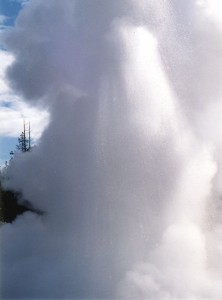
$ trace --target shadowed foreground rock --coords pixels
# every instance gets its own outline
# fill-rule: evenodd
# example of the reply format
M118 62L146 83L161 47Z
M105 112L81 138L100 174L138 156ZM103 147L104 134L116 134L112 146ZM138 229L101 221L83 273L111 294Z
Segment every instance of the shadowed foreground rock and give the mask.
M32 207L32 205L27 201L20 201L22 198L21 194L19 193L8 190L2 190L0 187L0 221L4 223L11 223L15 220L17 216L22 214L27 211L31 211L31 212L39 214L43 214L42 212Z

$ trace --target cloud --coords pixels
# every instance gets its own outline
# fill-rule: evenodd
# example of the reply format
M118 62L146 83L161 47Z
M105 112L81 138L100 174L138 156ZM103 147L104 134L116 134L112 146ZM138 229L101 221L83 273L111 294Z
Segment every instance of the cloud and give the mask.
M10 1L14 2L12 1L20 3L23 5L29 4L27 3L31 1L29 0L10 0Z
M191 299L209 299L222 298L221 283L221 182L221 137L215 125L215 111L221 109L221 27L217 17L208 15L195 1L184 1L84 0L70 1L39 0L31 2L22 11L17 20L15 28L6 35L5 42L13 58L7 73L13 93L33 107L47 106L50 116L50 123L42 135L39 146L28 153L15 157L7 170L4 186L22 192L22 196L45 214L38 217L30 213L20 216L14 223L2 226L0 231L2 240L1 255L1 293L3 298L78 298ZM7 111L19 103L2 97L2 110ZM3 89L8 89L3 75Z
M3 15L0 15L0 25L3 25L6 20L7 20L7 16Z
M26 104L24 102L21 97L18 96L15 91L10 88L8 80L6 76L6 72L8 67L13 63L14 59L10 53L6 51L0 50L0 117L1 121L0 128L0 135L3 136L18 137L22 130L24 120L30 121L32 128L32 137L35 141L40 138L42 132L46 127L48 123L49 116L46 110L36 108L32 108Z

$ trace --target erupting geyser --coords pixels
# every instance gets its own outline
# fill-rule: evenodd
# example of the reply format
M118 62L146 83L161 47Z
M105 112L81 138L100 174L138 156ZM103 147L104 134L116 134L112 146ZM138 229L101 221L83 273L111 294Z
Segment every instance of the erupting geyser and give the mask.
M1 226L1 294L3 298L63 298L192 299L222 299L221 195L222 191L221 161L220 154L222 138L220 131L222 104L221 90L222 42L221 0L188 1L140 0L32 0L19 15L15 28L7 34L5 40L7 47L16 57L8 72L8 76L14 89L33 105L45 104L50 111L51 121L38 146L32 151L13 160L7 172L10 179L5 184L12 189L19 190L35 206L46 213L42 216L27 213L20 217L12 224Z

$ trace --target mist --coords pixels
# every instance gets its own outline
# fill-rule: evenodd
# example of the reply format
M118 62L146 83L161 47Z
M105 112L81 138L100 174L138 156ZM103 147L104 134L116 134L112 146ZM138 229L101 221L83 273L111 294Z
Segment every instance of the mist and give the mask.
M22 192L23 197L44 214L40 216L29 212L18 217L13 223L1 226L1 294L2 298L141 299L222 299L221 207L222 177L220 156L222 137L220 130L222 101L221 95L222 39L221 4L219 0L209 1L99 0L67 0L59 1L31 0L23 9L17 19L15 27L5 35L5 45L15 58L7 73L12 89L29 104L36 107L46 107L50 115L50 121L37 146L32 151L16 157L10 164L4 184L6 188Z

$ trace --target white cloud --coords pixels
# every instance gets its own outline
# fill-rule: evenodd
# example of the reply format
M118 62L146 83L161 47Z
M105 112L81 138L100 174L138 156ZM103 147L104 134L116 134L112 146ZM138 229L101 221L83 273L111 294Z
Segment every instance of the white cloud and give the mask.
M6 72L7 68L13 61L13 56L8 53L9 52L4 51L0 51L0 94L1 96L5 94L9 94L10 92L10 87L9 89L8 82L6 76Z
M0 15L0 25L5 24L3 23L7 20L7 16L3 15Z
M10 88L9 83L6 77L6 70L14 60L13 56L9 53L5 51L0 50L0 121L1 119L0 128L0 135L3 136L18 137L22 129L23 120L30 121L32 130L32 137L35 141L40 137L42 132L48 123L49 116L46 110L41 109L33 108L29 106Z
M213 156L207 140L196 135L195 121L201 115L200 128L204 122L211 138L209 126L212 122L212 115L208 114L202 118L205 107L214 105L219 110L220 93L221 56L210 48L218 49L222 41L201 8L194 14L194 1L186 1L187 16L182 14L177 0L167 1L152 1L48 0L32 1L19 19L19 28L8 34L8 48L15 53L16 59L10 71L10 80L31 105L43 97L50 110L52 122L42 136L40 145L30 152L16 157L7 169L8 187L22 192L24 198L45 213L42 217L29 214L23 215L13 224L2 226L0 232L2 245L0 249L2 278L1 285L3 298L76 298L115 298L117 289L125 299L222 299L221 280L222 269L221 244L221 184L215 185ZM2 111L6 121L15 118L15 112L22 116L28 108L9 90L3 71L2 80ZM150 38L151 31L158 43L157 48ZM216 154L221 157L220 150L214 142ZM211 129L219 132L218 124ZM221 169L217 180L221 183ZM194 122L189 122L191 112ZM189 23L191 15L193 19L193 25ZM214 162L221 164L221 158Z
M22 4L20 5L25 5L31 0L9 0L12 2L17 2Z

